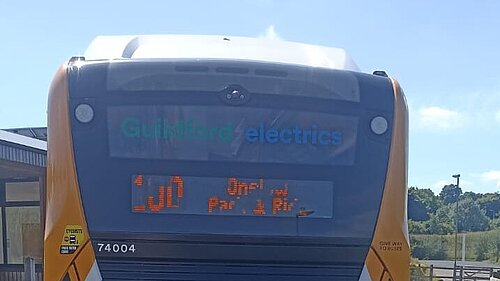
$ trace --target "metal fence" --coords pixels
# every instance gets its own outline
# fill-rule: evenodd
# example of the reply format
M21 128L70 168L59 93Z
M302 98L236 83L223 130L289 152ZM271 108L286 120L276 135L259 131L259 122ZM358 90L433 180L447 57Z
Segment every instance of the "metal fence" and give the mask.
M490 267L464 266L457 266L456 268L450 267L444 267L429 265L431 266L422 266L411 266L411 281L469 281L492 280L492 277L500 278L500 268Z
M35 264L33 258L26 258L24 264L0 264L0 281L43 281L42 273L43 269L41 264Z

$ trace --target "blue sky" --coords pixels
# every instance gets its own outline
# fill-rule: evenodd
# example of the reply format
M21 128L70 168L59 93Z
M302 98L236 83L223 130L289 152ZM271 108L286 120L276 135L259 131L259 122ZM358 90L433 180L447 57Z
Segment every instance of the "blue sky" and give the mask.
M297 1L260 0L174 1L94 1L14 1L2 0L0 6L0 128L35 126L46 126L46 103L49 84L56 68L72 56L82 54L93 38L98 35L147 34L205 34L234 35L255 37L266 36L285 40L343 48L348 51L363 71L384 70L399 80L405 91L410 106L410 156L409 185L432 189L438 193L443 185L454 182L452 174L461 173L461 185L464 190L484 193L500 191L500 53L500 1L491 0L475 1L352 1L319 0Z

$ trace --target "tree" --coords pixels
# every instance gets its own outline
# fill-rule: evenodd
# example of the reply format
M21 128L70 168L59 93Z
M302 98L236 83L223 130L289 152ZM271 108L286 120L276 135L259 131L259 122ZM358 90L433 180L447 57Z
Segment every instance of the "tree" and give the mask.
M436 210L442 205L439 199L433 192L431 189L420 189L417 187L410 187L408 191L408 218L415 221L425 221L430 218L430 214L435 213Z
M468 198L466 199L460 200L459 204L458 215L458 225L459 231L468 231L466 232L475 231L483 231L488 230L490 222L489 220L476 202Z
M485 211L485 215L491 219L499 218L500 216L500 193L487 193L482 196L477 201L481 209Z
M410 234L426 234L428 233L427 229L428 227L426 222L424 221L414 221L410 219L408 221L408 230Z
M439 197L443 202L445 204L455 203L458 199L462 193L462 192L461 188L456 186L456 185L451 184L449 185L445 185L442 189L439 195Z
M460 200L465 199L470 199L474 201L476 201L481 198L482 198L483 194L471 192L472 191L466 191L468 192L464 192L460 199Z
M490 221L490 228L493 229L499 229L500 231L500 218L497 218Z
M435 214L430 215L428 231L432 234L448 234L453 233L455 228L454 226L453 213L451 210L452 209L448 204L447 206L443 206L437 210Z

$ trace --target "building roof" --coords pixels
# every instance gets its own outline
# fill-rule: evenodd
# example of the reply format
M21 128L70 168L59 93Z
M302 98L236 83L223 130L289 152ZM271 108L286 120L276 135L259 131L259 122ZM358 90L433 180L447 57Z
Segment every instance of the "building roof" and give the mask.
M16 128L4 129L4 132L5 131L25 136L33 138L44 141L47 141L47 128L45 127L27 127L25 128Z
M0 130L0 141L18 145L19 146L23 146L27 148L45 151L47 150L46 133L45 134L45 140L42 140L36 137L35 132L28 128L26 129L10 129L9 131L5 130ZM29 131L33 136L26 135Z
M36 177L44 173L46 165L46 157L47 145L46 141L18 134L4 130L0 130L0 178ZM23 128L21 132L26 132Z

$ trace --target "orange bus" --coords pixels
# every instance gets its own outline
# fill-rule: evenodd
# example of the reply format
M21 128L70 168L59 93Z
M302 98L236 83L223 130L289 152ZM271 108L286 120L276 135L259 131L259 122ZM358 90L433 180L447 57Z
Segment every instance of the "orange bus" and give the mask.
M57 72L51 85L48 106L48 155L44 252L44 280L185 280L272 281L325 280L409 280L409 244L406 219L407 177L407 109L404 95L398 83L383 72L362 73L344 50L275 40L237 37L170 35L152 36L103 36L94 40L83 57L74 57Z

